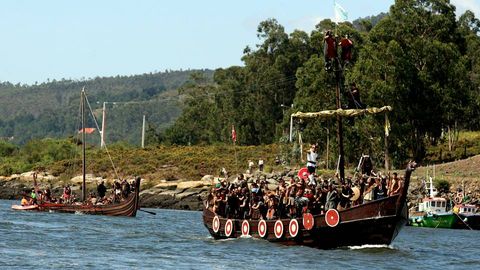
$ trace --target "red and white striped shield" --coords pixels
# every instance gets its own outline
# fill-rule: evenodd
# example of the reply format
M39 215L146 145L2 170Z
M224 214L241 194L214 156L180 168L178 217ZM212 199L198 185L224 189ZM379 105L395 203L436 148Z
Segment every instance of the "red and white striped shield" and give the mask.
M260 220L258 224L258 233L260 236L261 237L265 237L267 233L267 225L265 220Z
M306 213L304 214L303 215L303 227L307 230L311 230L314 226L314 219L312 214L310 213Z
M283 235L283 231L284 229L283 224L281 220L277 220L275 223L274 227L274 231L276 238L281 238Z
M228 237L230 237L232 234L234 228L232 227L234 227L233 223L231 219L228 219L225 224L225 235Z
M326 212L325 216L325 220L328 226L332 227L336 227L339 223L340 221L340 217L338 211L335 209L330 209Z
M299 225L297 220L296 219L292 219L289 224L289 233L291 237L296 237L298 233L299 229Z
M245 219L242 223L242 236L249 236L250 230L250 226L248 221L246 220Z
M218 216L215 216L213 219L212 224L212 228L215 233L219 233L218 232L220 228L220 222Z

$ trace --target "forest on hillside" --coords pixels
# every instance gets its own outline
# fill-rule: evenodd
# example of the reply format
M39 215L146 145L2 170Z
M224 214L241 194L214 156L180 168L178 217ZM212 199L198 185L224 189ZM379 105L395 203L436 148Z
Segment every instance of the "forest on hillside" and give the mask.
M24 144L32 139L53 138L62 138L73 136L79 128L79 114L80 94L81 88L85 89L100 126L102 118L102 106L106 101L107 120L106 143L122 141L138 145L140 141L143 115L145 115L149 134L153 134L157 131L161 131L172 124L181 113L180 100L177 90L189 80L192 73L197 73L208 78L212 77L213 71L205 70L189 70L187 71L169 71L131 76L99 77L90 79L49 81L45 83L29 85L12 84L8 82L0 82L0 137L15 144ZM88 123L89 127L95 127L91 116ZM95 138L95 142L100 143L98 132Z
M246 47L242 58L244 65L215 70L212 82L197 73L191 81L179 90L185 97L183 112L173 125L157 136L159 142L174 144L206 144L231 142L231 131L234 124L237 134L237 143L243 145L258 145L286 141L288 134L290 114L298 111L311 112L335 108L335 80L333 75L325 70L323 47L325 30L333 30L340 38L347 34L354 43L353 59L345 74L342 104L347 104L350 83L355 83L360 90L362 102L372 108L391 104L393 111L389 116L391 127L388 147L395 166L413 158L420 161L425 157L426 147L448 139L453 145L455 136L459 130L478 130L480 123L478 113L480 102L480 22L470 10L456 18L454 6L447 0L397 0L388 13L356 21L336 24L328 19L321 21L310 34L299 30L287 34L284 28L276 19L269 19L260 23L257 30L258 43L255 48ZM355 163L362 153L369 154L378 162L383 162L384 134L384 117L365 116L352 120L344 121L346 162ZM325 154L327 137L331 141L330 150L335 148L335 121L313 120L295 124L295 134L301 131L304 143L318 143ZM336 157L333 152L330 156L334 165Z
M0 83L0 136L12 143L26 146L42 142L42 138L69 138L78 130L79 94L84 86L97 119L101 120L102 103L107 101L107 143L124 142L138 146L143 114L147 119L147 145L192 145L231 144L231 130L235 126L238 145L281 144L283 159L298 158L300 133L304 143L319 143L323 161L328 156L328 164L336 164L336 122L332 120L312 120L294 123L294 145L282 145L288 140L290 115L296 112L312 112L336 108L335 99L336 82L333 73L326 70L323 50L325 31L332 30L340 39L346 35L353 41L353 58L344 71L341 102L344 109L348 104L351 83L355 83L361 94L361 101L369 107L393 106L393 111L389 113L390 127L388 149L394 166L398 167L410 158L420 161L429 155L426 149L448 142L449 150L453 153L460 130L480 130L480 86L480 22L470 10L458 15L449 0L397 0L387 13L337 24L328 19L320 21L310 33L298 30L288 33L278 21L272 18L261 22L257 29L258 45L244 49L242 58L244 65L212 70L172 71L131 76L122 76L74 81L65 79L27 86L5 82ZM384 164L384 116L363 116L352 120L344 120L345 156L347 163L356 164L361 154L369 154L377 164ZM98 144L100 139L91 137L88 144ZM16 148L7 143L9 151ZM95 127L90 119L89 126Z

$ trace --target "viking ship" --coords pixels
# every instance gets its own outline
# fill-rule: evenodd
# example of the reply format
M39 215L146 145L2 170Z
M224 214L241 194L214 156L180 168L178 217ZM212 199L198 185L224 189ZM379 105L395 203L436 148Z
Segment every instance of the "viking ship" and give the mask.
M343 210L329 209L325 214L313 215L305 212L301 218L281 218L276 220L228 219L217 215L209 208L205 207L203 211L203 221L205 226L214 239L221 239L251 236L286 245L302 245L324 249L352 246L373 245L390 245L402 228L408 221L408 212L406 200L411 174L417 165L412 161L406 168L403 188L399 194L359 205Z
M300 218L280 218L276 220L228 219L215 214L210 208L205 207L203 211L203 221L205 226L214 239L221 239L248 236L265 239L269 241L287 245L302 245L325 249L349 246L374 245L389 245L396 238L402 227L408 223L408 211L406 203L407 194L411 175L416 165L414 161L407 165L405 173L403 189L398 194L342 210L330 209L323 214L304 213ZM388 121L387 112L393 110L391 106L350 109L343 109L340 100L340 89L344 71L336 58L336 67L334 72L336 81L336 110L328 110L317 112L298 112L291 115L291 121L295 118L331 118L336 117L337 127L337 138L339 157L337 168L341 180L345 179L344 170L344 159L342 118L381 113L385 113L385 168L389 168L388 147Z
M113 216L122 216L135 217L136 213L139 208L140 177L136 178L133 186L134 190L124 200L117 203L105 204L104 205L87 203L86 190L86 139L85 116L86 104L88 104L88 100L84 89L81 90L81 111L82 127L81 131L82 141L82 203L58 203L44 202L40 201L36 206L24 206L12 205L12 209L17 210L28 210L54 212L84 214ZM38 188L36 182L36 177L34 177L34 182L35 192L38 193Z

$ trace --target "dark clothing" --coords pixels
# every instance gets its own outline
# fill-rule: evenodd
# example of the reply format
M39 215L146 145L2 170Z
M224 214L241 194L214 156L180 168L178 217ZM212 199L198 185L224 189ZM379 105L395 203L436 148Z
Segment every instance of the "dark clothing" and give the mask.
M378 186L374 188L374 200L376 200L384 198L387 196L387 192L384 186L382 185L383 186Z
M102 198L105 196L107 190L104 184L102 183L98 185L97 188L97 192L99 197Z
M227 218L234 218L236 215L236 211L238 208L238 198L236 195L232 194L233 195L227 195L226 215Z
M344 186L346 187L342 187L341 195L340 200L340 206L343 208L348 208L350 205L350 199L353 195L353 191L350 187Z
M340 41L341 53L341 59L345 62L350 62L352 58L352 53L353 43L350 39L346 38L344 38Z
M331 36L326 36L324 40L324 52L325 58L330 60L337 57L336 45L336 41L335 38L330 35Z

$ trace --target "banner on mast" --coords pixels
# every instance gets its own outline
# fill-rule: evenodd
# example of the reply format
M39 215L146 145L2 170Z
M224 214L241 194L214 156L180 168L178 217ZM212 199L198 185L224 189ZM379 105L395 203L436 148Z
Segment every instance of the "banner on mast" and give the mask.
M85 131L86 134L91 134L95 132L96 130L96 128L86 128L78 130L78 133L83 133L85 129Z
M343 22L348 20L348 12L339 4L338 4L336 0L334 0L334 7L335 21L336 23Z

